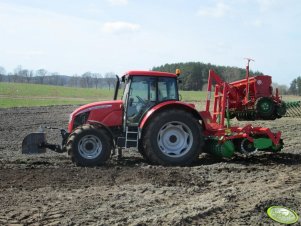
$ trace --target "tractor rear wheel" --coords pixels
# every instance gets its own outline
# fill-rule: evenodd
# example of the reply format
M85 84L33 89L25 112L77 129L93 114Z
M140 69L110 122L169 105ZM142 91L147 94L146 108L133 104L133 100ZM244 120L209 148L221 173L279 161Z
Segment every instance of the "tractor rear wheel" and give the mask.
M273 100L271 98L267 97L261 97L257 99L255 103L255 108L258 115L259 116L263 119L271 119L275 118L275 104Z
M150 163L164 165L189 165L197 159L201 151L203 143L202 129L199 122L191 113L181 110L172 109L164 111L157 114L148 125L143 136L143 151L144 155Z
M91 125L87 124L79 127L72 132L69 137L67 141L67 151L71 154L72 160L76 165L81 166L85 166L89 167L98 166L104 164L109 158L111 153L112 145L111 140L104 129Z
M142 156L144 160L148 161L148 158L146 157L143 143L139 142L138 147L138 151Z

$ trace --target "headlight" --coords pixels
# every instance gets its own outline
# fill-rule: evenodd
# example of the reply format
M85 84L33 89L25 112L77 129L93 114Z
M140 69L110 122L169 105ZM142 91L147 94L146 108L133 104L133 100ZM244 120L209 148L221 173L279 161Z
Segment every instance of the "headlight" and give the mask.
M75 117L73 125L73 128L75 128L86 123L88 119L90 112L86 112L82 113L76 116Z

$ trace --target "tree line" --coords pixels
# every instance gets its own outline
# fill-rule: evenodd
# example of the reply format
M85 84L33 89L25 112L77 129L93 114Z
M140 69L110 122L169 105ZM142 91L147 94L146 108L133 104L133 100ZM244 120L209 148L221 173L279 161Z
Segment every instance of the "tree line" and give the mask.
M75 74L71 76L63 75L59 73L55 72L50 72L44 69L39 69L35 71L33 70L26 69L21 66L16 67L13 72L7 73L4 67L0 67L0 82L28 83L41 84L61 86L65 86L87 88L102 88L106 87L110 89L115 86L116 77L113 72L108 72L103 75L99 73L90 72L86 72L81 75Z
M19 65L11 72L7 73L4 67L0 67L0 82L7 82L30 83L64 86L87 88L102 88L107 87L110 89L115 86L116 76L112 71L104 74L92 72L86 72L80 75L76 74L72 75L73 76L62 75L56 72L50 72L44 69L32 70L26 69ZM234 81L245 78L246 70L242 68L234 67L213 65L209 63L207 64L199 62L188 62L186 63L182 63L166 64L161 66L157 66L152 68L153 71L161 71L175 73L176 69L180 69L182 73L180 77L183 83L179 84L179 89L184 90L206 90L207 86L208 73L209 69L213 69L218 74L222 77L222 79L228 82ZM301 95L301 77L299 76L291 82L290 86L273 83L273 88L278 88L281 94ZM262 75L262 73L258 71L250 71L250 76Z
M301 76L300 76L296 78L291 82L289 89L290 94L295 95L301 96Z
M214 65L209 63L207 64L199 62L189 62L187 63L181 63L167 64L160 66L152 68L152 70L159 71L163 71L168 72L175 73L176 69L180 69L182 73L180 77L182 81L179 88L183 90L207 90L207 85L208 75L209 69L213 69L216 73L220 75L224 81L229 82L244 79L246 75L246 69L236 67L222 66ZM292 81L289 87L286 85L274 83L272 84L274 88L278 88L281 94L288 95L286 94L297 95L301 95L301 76ZM258 71L250 71L250 76L263 75L263 73Z
M241 68L235 67L223 66L219 66L211 64L207 64L199 62L189 62L187 63L183 63L167 64L157 67L153 67L152 71L153 70L163 71L168 72L175 73L176 69L180 69L182 73L180 77L182 81L180 88L184 90L205 90L207 86L208 74L210 69L213 69L216 73L220 75L224 81L229 82L239 80L245 78L246 70ZM251 72L252 75L262 75L262 73L257 71L255 72Z

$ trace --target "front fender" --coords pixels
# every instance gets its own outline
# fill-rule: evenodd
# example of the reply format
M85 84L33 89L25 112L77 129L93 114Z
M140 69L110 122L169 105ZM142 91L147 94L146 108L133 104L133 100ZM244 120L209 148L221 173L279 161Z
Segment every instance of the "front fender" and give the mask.
M190 112L195 116L198 118L201 118L198 111L195 109L195 105L193 104L189 104L184 102L176 101L166 101L154 106L145 114L139 124L139 128L142 129L146 126L149 121L155 114L156 113L160 111L174 108L179 109L183 109Z

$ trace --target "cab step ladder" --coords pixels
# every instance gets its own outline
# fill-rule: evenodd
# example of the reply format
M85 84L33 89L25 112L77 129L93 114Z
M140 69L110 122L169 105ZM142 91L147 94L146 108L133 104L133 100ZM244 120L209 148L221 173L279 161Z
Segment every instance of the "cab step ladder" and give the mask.
M138 133L138 127L128 126L126 128L125 146L126 148L133 147L138 148L138 138L139 140Z

